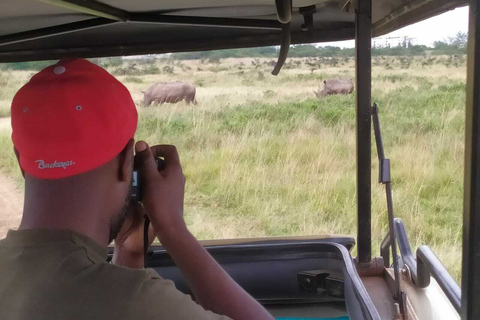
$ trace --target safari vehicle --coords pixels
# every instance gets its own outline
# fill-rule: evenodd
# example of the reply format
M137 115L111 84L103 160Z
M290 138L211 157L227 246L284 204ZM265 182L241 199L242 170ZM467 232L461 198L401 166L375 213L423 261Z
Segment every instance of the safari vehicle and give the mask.
M353 237L330 235L294 237L205 241L204 245L236 281L264 305L275 317L306 318L318 319L344 317L354 320L401 319L440 320L465 319L480 320L480 203L480 2L473 0L416 0L214 0L195 1L187 0L165 1L137 0L14 0L0 4L0 62L10 62L78 57L100 57L280 45L279 58L272 74L277 74L286 58L290 44L356 39L356 135L358 232L356 241ZM426 245L412 254L403 222L393 216L388 160L383 155L377 108L371 103L371 38L470 3L470 19L466 121L464 200L463 275L461 289ZM381 247L372 249L371 234L371 169L372 122L375 131L381 170L379 179L386 187L390 227ZM147 265L166 278L172 279L180 290L189 293L189 287L162 246L153 246L147 254ZM358 255L354 259L350 254L356 244Z

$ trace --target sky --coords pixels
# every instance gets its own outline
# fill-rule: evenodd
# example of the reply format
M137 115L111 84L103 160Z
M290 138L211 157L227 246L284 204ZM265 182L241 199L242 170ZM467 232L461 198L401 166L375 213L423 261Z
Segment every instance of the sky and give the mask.
M423 21L406 27L393 32L384 36L408 36L416 39L415 44L420 45L432 46L434 41L440 41L450 36L455 35L458 31L467 32L468 30L468 7L463 7L445 13ZM353 40L351 41L342 41L325 43L319 44L322 46L332 45L342 47L352 48L355 46Z

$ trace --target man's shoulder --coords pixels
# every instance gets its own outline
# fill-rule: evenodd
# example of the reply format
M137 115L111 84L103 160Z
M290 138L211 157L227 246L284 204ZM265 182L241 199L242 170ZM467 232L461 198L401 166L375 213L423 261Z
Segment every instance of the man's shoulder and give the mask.
M97 288L109 288L108 291L116 291L118 295L123 297L129 301L143 305L162 299L163 301L174 300L191 300L190 296L183 293L176 289L173 281L162 278L154 269L134 269L122 267L112 264L104 263L98 266L93 279Z
M136 315L136 319L179 319L179 320L195 318L201 320L218 320L229 319L226 317L220 316L204 309L192 300L191 296L183 293L177 289L172 281L164 279L152 269L131 269L120 267L110 264L104 264L102 268L101 274L109 274L105 278L112 283L111 291L115 290L117 294L124 290L120 295L123 302L128 305L128 313Z
M102 309L105 307L118 313L116 316L120 319L124 319L126 315L136 315L140 320L145 318L139 316L143 313L142 309L147 308L155 308L161 299L175 294L176 289L172 281L163 279L152 269L133 269L121 267L110 263L102 263L92 266L90 269L83 277L79 275L76 281L76 286L78 291L88 292L88 299L91 305L97 305L94 309Z

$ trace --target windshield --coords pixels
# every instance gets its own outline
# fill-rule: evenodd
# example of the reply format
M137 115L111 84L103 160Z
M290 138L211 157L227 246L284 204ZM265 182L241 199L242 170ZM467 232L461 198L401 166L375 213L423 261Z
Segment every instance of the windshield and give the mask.
M277 236L341 234L356 236L355 135L355 96L349 92L332 92L324 80L332 79L355 80L354 49L322 48L308 45L294 47L280 75L274 78L271 74L278 48L247 49L124 58L91 59L117 77L129 90L137 105L139 120L136 138L146 140L149 144L170 143L178 147L187 180L185 202L185 218L191 232L200 239L251 238ZM458 281L460 277L463 162L465 86L465 45L447 41L430 48L399 43L397 48L374 48L372 96L379 106L386 156L391 159L395 214L404 220L413 248L425 243L430 245ZM0 203L4 209L0 222L0 238L4 237L7 230L18 226L23 204L23 187L11 140L10 103L15 93L36 72L52 62L7 63L0 66ZM145 91L156 82L186 81L196 87L195 101L152 101L146 106ZM372 228L374 253L387 230L387 215L383 185L372 184ZM377 162L375 150L372 156L372 182L377 181Z

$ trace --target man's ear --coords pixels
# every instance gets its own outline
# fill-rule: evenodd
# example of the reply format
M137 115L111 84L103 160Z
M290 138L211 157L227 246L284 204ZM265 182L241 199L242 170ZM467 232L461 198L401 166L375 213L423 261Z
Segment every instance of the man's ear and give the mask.
M23 169L21 168L20 161L20 155L17 149L14 146L14 152L18 162L19 166L20 169L22 174L23 178L25 178L25 174Z
M131 180L132 176L134 161L134 139L130 139L126 146L123 150L120 155L119 177L120 181L127 182Z

